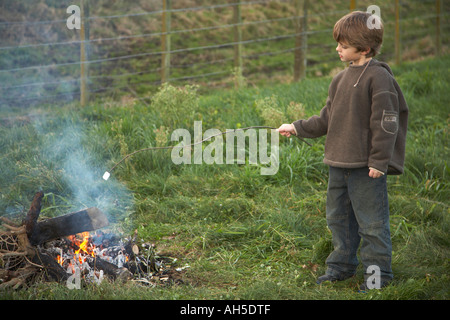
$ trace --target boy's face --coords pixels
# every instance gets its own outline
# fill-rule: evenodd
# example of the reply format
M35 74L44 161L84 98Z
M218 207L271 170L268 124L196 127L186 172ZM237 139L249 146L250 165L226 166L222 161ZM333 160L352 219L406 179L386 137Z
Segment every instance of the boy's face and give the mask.
M368 51L360 51L359 52L357 48L351 46L344 42L339 42L337 48L336 46L336 50L339 54L341 61L346 62L353 62L354 65L360 65L364 64L367 60L366 56L367 52Z

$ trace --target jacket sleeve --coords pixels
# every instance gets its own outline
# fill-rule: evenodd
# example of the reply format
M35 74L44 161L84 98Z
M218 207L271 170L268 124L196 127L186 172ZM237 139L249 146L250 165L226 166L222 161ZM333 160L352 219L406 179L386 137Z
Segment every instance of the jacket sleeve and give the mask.
M313 116L306 120L298 120L293 123L297 136L305 138L316 138L327 134L329 114L330 99L328 96L326 104L321 110L319 115Z
M377 169L382 172L387 173L389 163L392 157L399 127L399 99L398 94L393 83L394 79L387 75L382 79L378 79L378 81L374 81L371 109L370 123L371 145L368 162L368 166Z

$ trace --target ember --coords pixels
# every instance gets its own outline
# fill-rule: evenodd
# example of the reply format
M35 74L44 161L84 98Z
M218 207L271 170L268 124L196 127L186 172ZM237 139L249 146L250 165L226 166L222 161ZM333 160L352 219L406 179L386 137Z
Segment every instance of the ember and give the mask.
M55 256L55 261L68 273L67 286L71 288L80 288L72 283L79 277L85 282L99 284L106 278L117 280L129 280L152 286L165 283L172 278L171 276L183 270L179 268L172 270L177 260L166 257L161 257L156 254L154 245L143 243L140 250L136 242L136 236L129 238L120 238L113 233L101 231L96 231L92 233L86 232L49 242L44 247ZM176 282L180 282L179 278Z

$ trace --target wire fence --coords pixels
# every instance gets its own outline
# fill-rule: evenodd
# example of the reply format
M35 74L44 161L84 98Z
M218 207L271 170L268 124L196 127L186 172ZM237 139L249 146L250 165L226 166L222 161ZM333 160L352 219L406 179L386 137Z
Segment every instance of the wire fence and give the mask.
M107 97L115 99L123 95L131 95L138 99L149 99L162 83L169 82L177 85L199 84L201 88L240 86L247 84L299 81L305 77L329 75L343 67L336 55L332 31L335 22L343 15L353 10L367 11L371 1L355 0L326 1L296 0L275 1L265 0L223 0L219 3L211 0L141 0L125 1L87 0L46 1L0 0L0 107L21 107L49 103L53 104L80 101L82 105ZM449 20L450 4L442 0L408 1L383 1L379 7L385 30L383 49L378 59L394 63L447 53L449 42ZM67 10L72 5L76 5L78 10Z

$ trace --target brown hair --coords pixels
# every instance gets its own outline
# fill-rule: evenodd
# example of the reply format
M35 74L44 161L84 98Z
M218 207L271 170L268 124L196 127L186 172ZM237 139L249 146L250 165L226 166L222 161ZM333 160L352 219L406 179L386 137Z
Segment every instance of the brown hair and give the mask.
M341 18L335 25L333 31L333 37L338 42L344 42L351 46L356 48L358 52L370 49L370 50L366 57L373 57L379 53L382 44L384 28L380 18L379 21L380 24L371 28L368 27L368 21L371 17L371 13L360 11L354 11ZM371 22L369 21L369 26Z

